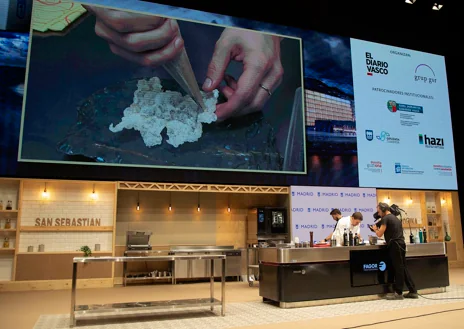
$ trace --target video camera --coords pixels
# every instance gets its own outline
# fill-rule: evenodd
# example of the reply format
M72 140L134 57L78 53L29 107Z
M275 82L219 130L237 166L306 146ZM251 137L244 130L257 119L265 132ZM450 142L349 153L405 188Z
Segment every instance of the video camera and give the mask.
M397 204L392 204L389 209L390 213L394 215L395 216L401 216L401 211L403 210L396 205ZM378 212L376 212L373 214L373 218L375 219L374 225L375 225L380 228L380 221L381 217ZM374 232L373 227L373 225L368 225L369 229L373 232Z

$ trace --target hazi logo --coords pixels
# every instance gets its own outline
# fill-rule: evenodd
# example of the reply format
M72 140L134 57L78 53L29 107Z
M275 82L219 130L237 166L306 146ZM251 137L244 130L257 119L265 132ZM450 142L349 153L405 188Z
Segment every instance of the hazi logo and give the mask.
M419 134L419 144L425 145L425 147L430 148L435 148L444 149L444 140L443 138L429 137L426 135Z
M370 52L366 52L366 61L367 75L372 77L374 73L379 74L388 75L388 63L384 61L381 61L375 60Z
M419 81L425 83L433 84L437 82L437 79L435 78L435 74L432 68L426 64L420 64L416 67L415 72L415 76L414 74L415 81ZM433 77L430 76L434 75L433 76Z

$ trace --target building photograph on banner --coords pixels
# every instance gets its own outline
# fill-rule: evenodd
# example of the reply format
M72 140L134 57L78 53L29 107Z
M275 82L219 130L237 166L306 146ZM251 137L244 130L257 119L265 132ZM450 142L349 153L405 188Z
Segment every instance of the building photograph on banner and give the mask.
M136 11L128 1L124 9L109 8L86 2L63 1L52 6L35 0L32 12L32 24L26 88L21 129L19 161L73 164L263 172L306 174L303 108L303 62L301 38L215 24L210 24L147 12ZM67 13L66 21L58 24L61 13ZM277 115L280 121L268 119Z
M360 234L363 240L367 240L369 234L371 234L367 224L372 224L374 220L372 215L376 212L377 200L376 189L372 188L319 187L308 186L291 186L291 230L292 242L297 236L300 241L309 241L311 231L315 241L321 241L331 234L335 229L337 222L330 214L333 209L339 209L341 213L341 218L352 216L356 212L360 212L363 217L363 221L359 224L360 228Z

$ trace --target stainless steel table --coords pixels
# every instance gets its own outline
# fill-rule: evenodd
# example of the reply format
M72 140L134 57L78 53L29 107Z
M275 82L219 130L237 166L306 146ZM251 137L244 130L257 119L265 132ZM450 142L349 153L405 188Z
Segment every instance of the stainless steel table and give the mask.
M215 305L221 305L221 315L225 316L225 279L226 259L226 255L191 255L179 256L171 255L169 256L125 257L74 257L73 262L72 291L71 296L70 328L76 326L76 316L88 314L92 314L105 313L106 316L115 315L120 315L123 310L131 311L134 310L147 310L167 308L171 309L192 307L209 306L212 312ZM210 298L191 299L183 300L155 301L126 303L105 304L83 305L76 305L77 266L79 263L104 262L140 262L142 259L147 262L152 261L200 260L210 260L211 271L210 284ZM221 290L221 301L214 298L214 259L222 259Z

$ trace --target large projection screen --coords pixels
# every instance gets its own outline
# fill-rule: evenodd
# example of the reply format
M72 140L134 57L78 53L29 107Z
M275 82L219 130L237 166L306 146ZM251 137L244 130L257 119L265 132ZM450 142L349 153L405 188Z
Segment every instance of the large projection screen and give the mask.
M75 2L59 2L54 6L40 2L33 3L31 37L21 129L19 161L115 166L219 170L306 174L304 126L302 43L300 38L202 22L137 11L132 8L120 9ZM73 24L55 24L55 15L60 10L67 12L67 20Z

